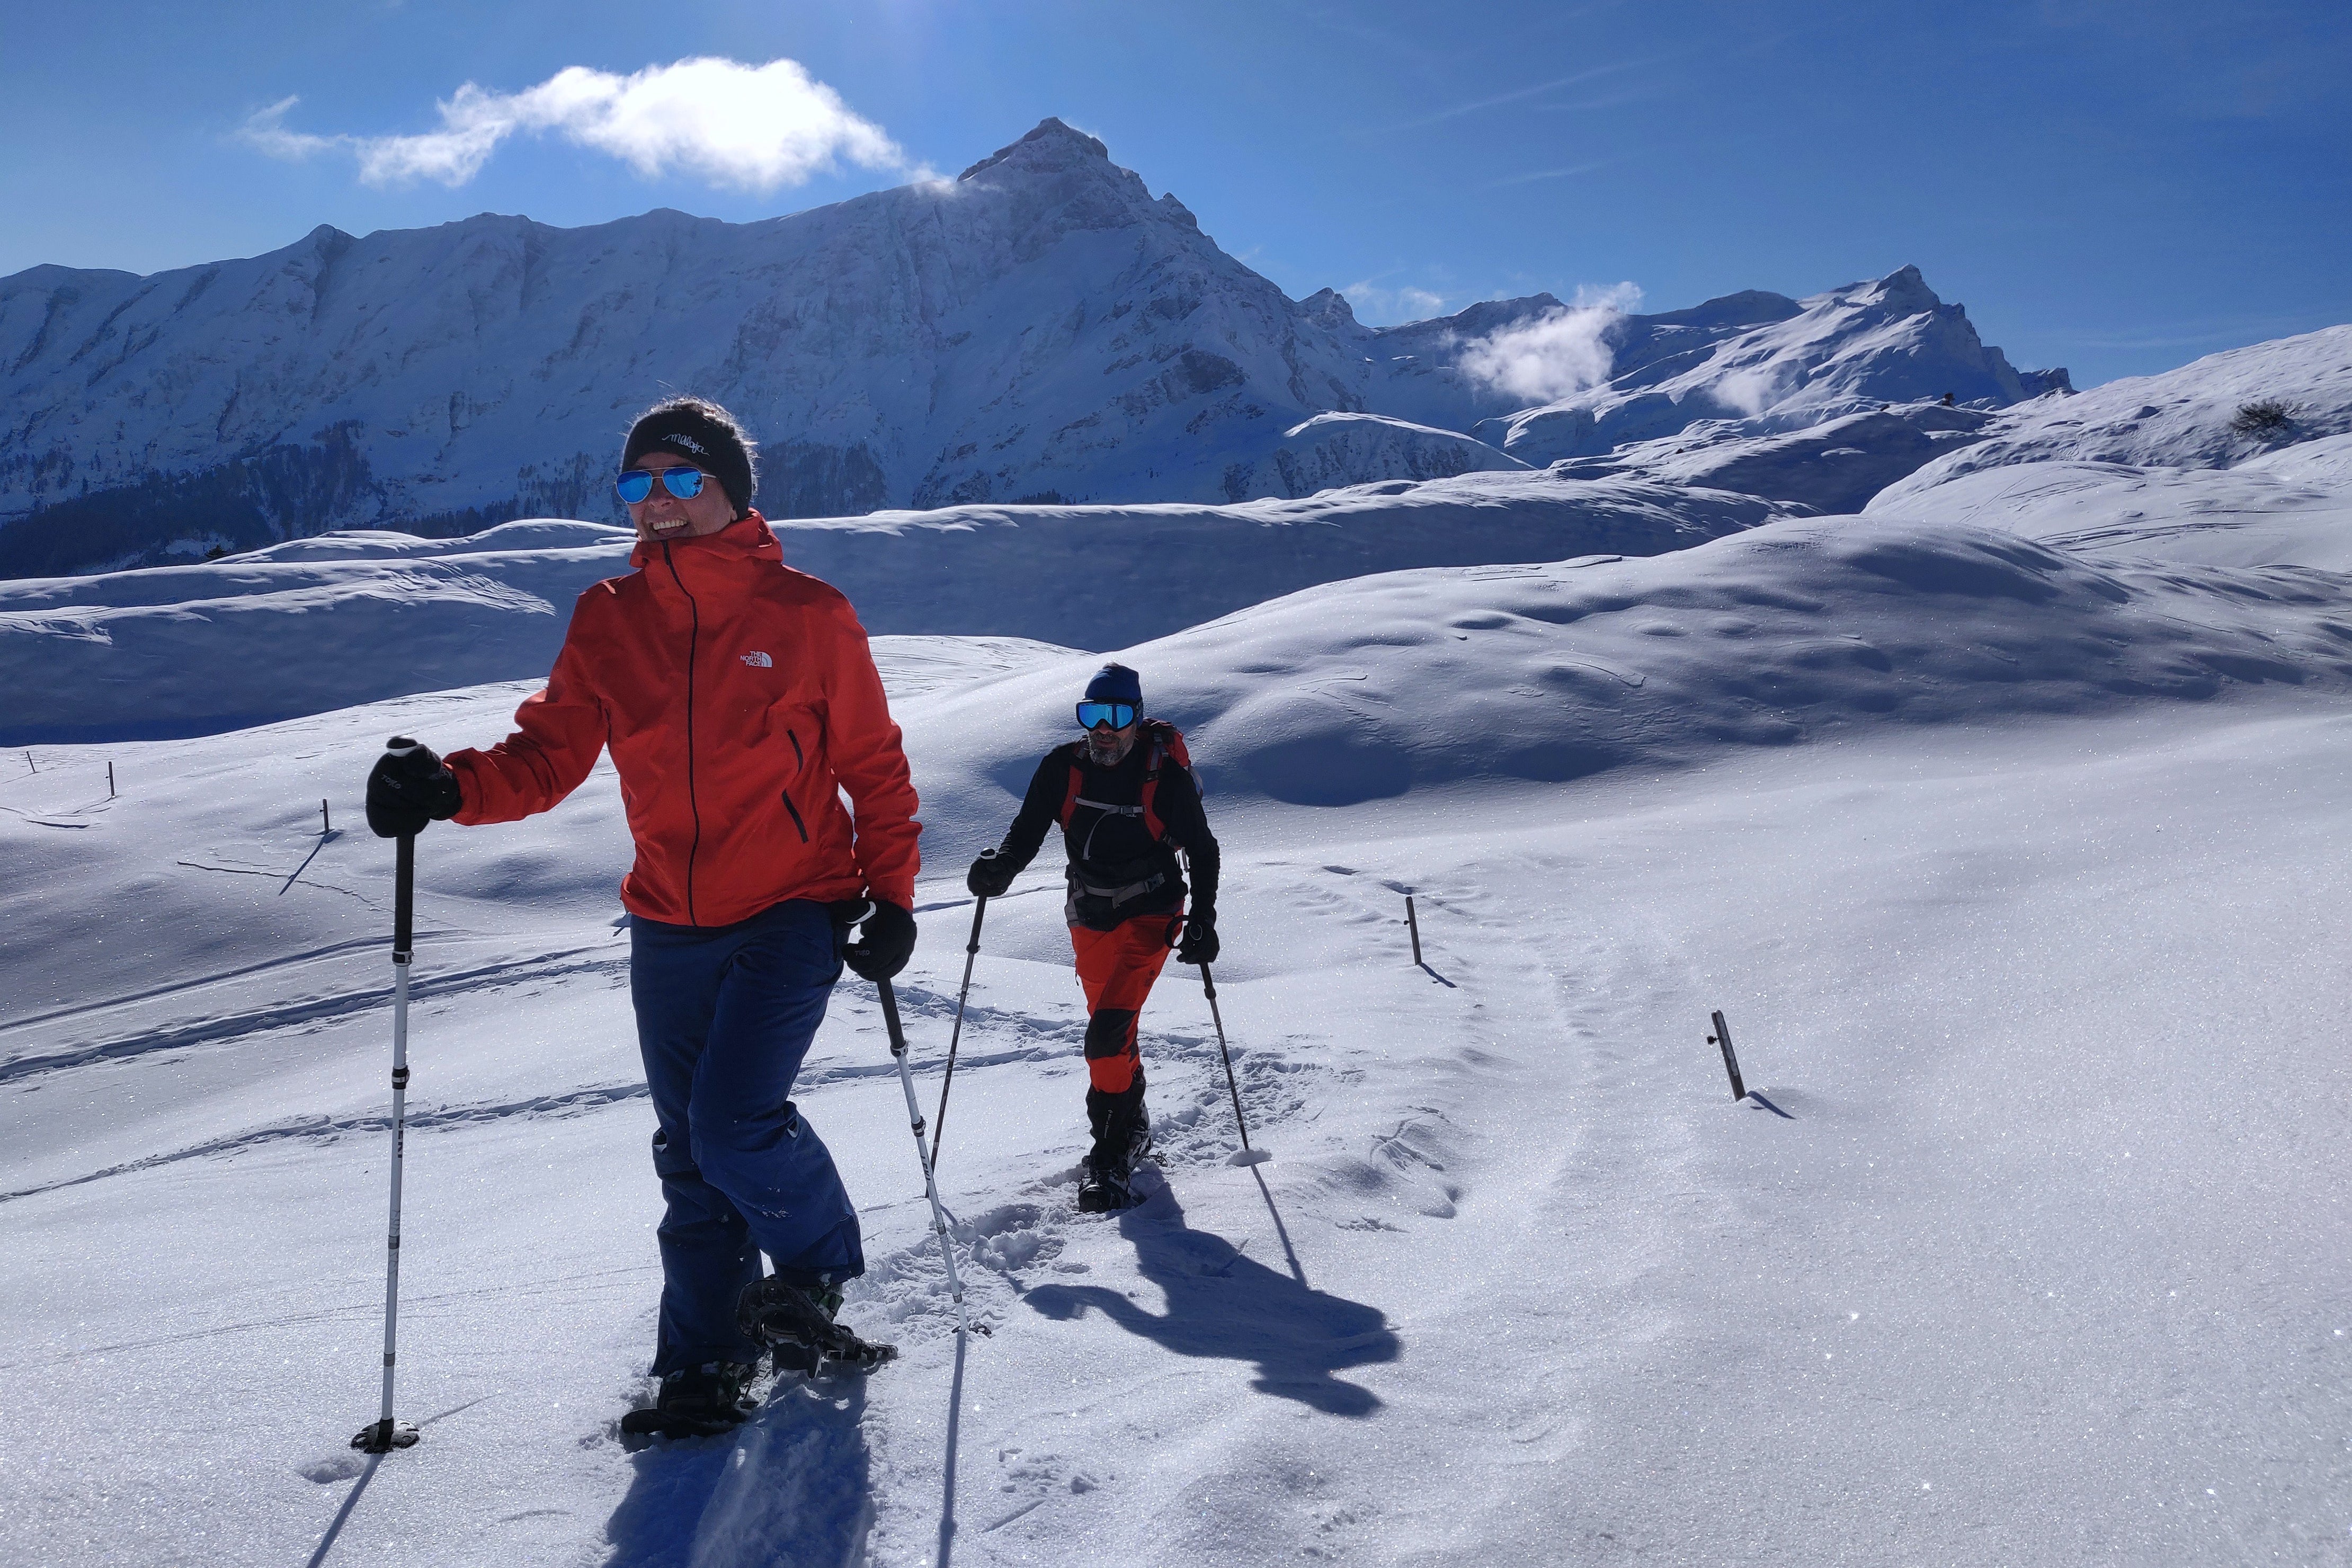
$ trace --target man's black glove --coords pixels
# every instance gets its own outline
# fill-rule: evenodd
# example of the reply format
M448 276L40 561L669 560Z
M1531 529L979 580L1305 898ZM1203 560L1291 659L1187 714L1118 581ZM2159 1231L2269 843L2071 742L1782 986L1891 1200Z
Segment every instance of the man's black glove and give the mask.
M431 749L407 737L395 736L387 742L387 751L372 770L366 784L365 813L371 829L379 837L397 837L420 833L431 821L447 819L459 810L463 801L457 778Z
M1181 964L1205 964L1214 962L1219 955L1220 946L1215 929L1214 910L1209 908L1193 910L1187 920L1175 956Z
M917 927L911 910L886 900L875 900L856 939L844 947L844 959L849 968L866 980L878 982L895 977L909 961L916 943Z
M1008 889L1018 871L1012 862L996 849L992 848L982 852L968 871L967 889L977 897L989 898L1001 896Z

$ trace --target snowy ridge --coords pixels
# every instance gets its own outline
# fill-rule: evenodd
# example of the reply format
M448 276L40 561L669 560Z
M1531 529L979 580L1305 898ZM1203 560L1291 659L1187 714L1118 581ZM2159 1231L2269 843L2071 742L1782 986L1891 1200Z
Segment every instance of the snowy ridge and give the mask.
M2185 468L2228 468L2283 445L2352 432L2352 324L2217 353L2160 375L2123 379L2064 399L2040 400L2006 411L1984 427L1982 441L1930 463L1876 499L1873 510L1894 510L1944 482L1995 467L2046 461L2094 462ZM2267 400L2285 404L2293 424L2285 433L2267 437L2246 436L2231 428L2241 407Z
M1840 416L1793 433L1756 435L1749 421L1702 420L1672 436L1622 445L1606 456L1559 460L1551 468L1562 476L1591 478L1628 475L1665 484L1706 487L1799 503L1826 514L1858 512L1880 491L1932 460L1977 440L1991 415L1979 408L1949 406L1932 401Z

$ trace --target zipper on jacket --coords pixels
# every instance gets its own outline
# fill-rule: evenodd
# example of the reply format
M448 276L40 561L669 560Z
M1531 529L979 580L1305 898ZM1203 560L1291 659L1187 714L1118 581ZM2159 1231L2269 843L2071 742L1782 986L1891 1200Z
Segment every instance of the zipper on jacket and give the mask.
M698 647L698 607L677 571L667 542L662 545L665 563L689 605L690 622L686 737L689 804L693 830L687 867L685 893L688 925L698 925L693 898L694 863L698 851L700 826L696 786L694 736L695 665Z
M804 845L810 841L803 820L793 801L788 785L780 790L780 795ZM787 728L787 736L795 753L796 768L805 768L805 754L794 731Z

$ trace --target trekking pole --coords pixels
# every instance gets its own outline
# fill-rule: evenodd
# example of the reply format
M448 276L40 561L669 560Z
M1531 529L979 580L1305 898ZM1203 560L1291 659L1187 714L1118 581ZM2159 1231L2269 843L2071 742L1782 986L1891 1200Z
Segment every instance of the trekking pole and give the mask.
M958 1317L958 1334L968 1334L971 1329L964 1308L962 1289L952 1255L944 1212L937 1194L931 1162L924 1142L925 1122L919 1112L907 1056L907 1047L893 987L887 977L877 982L892 1055L897 1062L910 1120L910 1125L924 1173L935 1235L941 1253L950 1294Z
M396 840L394 1011L393 1129L381 1417L352 1437L352 1447L377 1455L417 1443L420 1434L415 1425L394 1420L394 1398L405 1093L409 1074L406 1060L406 1026L413 927L415 835L404 833Z
M1261 1163L1272 1158L1269 1152L1254 1150L1251 1146L1216 996L1209 964L1204 962L1200 965L1205 994L1211 1008L1219 1041L1221 1054L1243 1145L1242 1151L1228 1158L1227 1164L1243 1165Z
M961 1028L980 942L980 937L987 898L979 895L967 948L967 962L956 1007L940 1100L934 1121L929 1160L930 1166L935 1168L940 1142L943 1137L944 1116L956 1063Z

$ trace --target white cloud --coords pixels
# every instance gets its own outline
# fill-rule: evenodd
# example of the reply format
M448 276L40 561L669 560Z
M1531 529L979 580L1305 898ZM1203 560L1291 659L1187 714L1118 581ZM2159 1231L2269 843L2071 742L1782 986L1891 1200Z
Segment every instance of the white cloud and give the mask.
M298 96L289 96L252 114L238 133L239 139L269 155L288 161L299 161L339 145L343 139L321 137L287 131L282 124L283 116L300 101Z
M318 136L288 131L281 121L298 100L290 98L257 112L240 132L242 141L272 156L299 160L338 147L356 155L363 182L381 186L426 178L454 187L471 181L503 141L519 132L557 132L574 143L614 155L648 178L678 172L718 184L764 192L803 183L845 161L867 168L907 169L906 155L880 127L851 111L836 91L786 58L756 67L719 58L694 58L623 76L583 67L570 67L535 87L503 95L467 81L437 107L442 124L435 131L401 137Z
M1768 364L1734 370L1721 376L1711 389L1717 403L1752 418L1761 415L1789 390L1781 367Z
M1360 321L1374 325L1389 325L1427 320L1440 314L1447 302L1444 296L1413 286L1402 286L1392 289L1381 287L1368 279L1346 286L1340 291Z
M1603 289L1579 288L1573 304L1465 343L1459 363L1464 372L1475 381L1537 405L1554 402L1607 380L1613 356L1608 338L1628 310L1641 303L1642 289L1627 281Z

